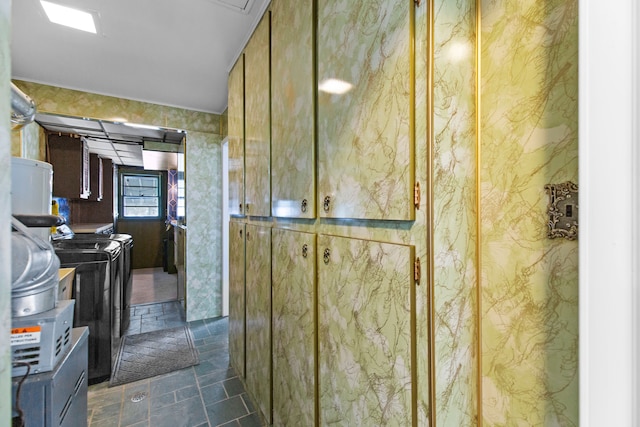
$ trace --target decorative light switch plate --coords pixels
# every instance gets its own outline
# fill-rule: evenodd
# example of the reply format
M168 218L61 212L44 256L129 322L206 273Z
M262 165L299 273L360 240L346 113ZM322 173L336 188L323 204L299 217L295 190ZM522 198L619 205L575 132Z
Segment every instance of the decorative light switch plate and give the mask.
M552 238L564 237L569 240L576 240L578 236L578 185L568 181L560 184L548 184L544 186L549 196L548 214L549 216L547 237Z

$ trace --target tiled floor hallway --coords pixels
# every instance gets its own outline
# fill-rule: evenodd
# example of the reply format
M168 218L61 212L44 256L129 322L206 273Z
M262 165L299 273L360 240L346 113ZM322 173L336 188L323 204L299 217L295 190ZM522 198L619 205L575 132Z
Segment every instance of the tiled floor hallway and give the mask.
M198 365L167 374L116 387L109 387L107 382L89 386L88 409L88 427L95 427L181 427L228 426L239 427L262 426L261 421L240 380L229 364L228 343L228 318L222 317L187 323L193 336L200 361ZM134 334L185 325L184 311L177 301L134 305L131 310L131 326L126 334Z

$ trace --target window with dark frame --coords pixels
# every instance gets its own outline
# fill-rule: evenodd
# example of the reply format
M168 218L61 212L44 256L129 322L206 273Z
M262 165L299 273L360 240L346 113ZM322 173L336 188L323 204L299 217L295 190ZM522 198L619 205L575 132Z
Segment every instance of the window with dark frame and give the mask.
M134 173L123 173L121 181L122 182L121 197L121 214L123 218L158 218L163 214L162 205L161 189L162 181L160 174Z

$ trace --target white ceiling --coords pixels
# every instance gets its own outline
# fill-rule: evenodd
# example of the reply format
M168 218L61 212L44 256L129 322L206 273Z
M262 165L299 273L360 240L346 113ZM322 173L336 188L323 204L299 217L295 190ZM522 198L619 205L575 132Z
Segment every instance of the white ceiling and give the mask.
M57 3L91 12L98 16L97 35L61 26L48 21L38 0L13 0L12 5L12 78L89 92L219 114L226 110L228 72L271 0L49 0Z

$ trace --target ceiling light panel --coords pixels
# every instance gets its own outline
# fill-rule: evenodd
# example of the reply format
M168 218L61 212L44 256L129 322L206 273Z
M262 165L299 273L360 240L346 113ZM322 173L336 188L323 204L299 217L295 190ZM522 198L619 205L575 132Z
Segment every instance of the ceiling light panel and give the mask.
M88 147L93 150L93 149L100 150L111 150L113 149L111 145L111 143L107 142L92 140L87 140Z
M40 0L42 5L48 18L51 22L95 34L97 33L93 15L91 13L43 0Z

